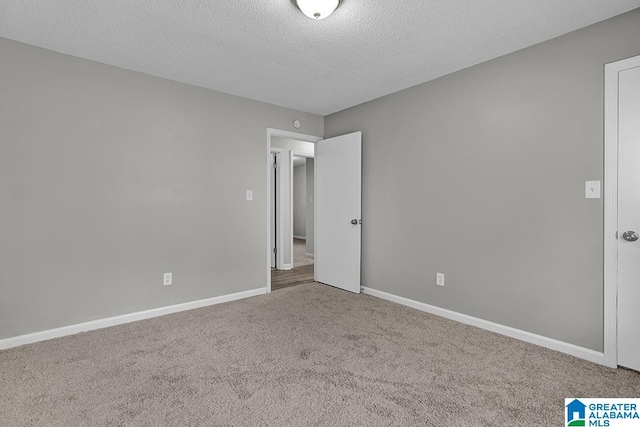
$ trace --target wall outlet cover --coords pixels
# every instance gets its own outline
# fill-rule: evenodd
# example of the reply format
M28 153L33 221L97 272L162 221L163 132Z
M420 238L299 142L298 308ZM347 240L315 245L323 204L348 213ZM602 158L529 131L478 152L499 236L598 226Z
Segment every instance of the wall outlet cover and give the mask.
M436 276L436 285L438 286L442 286L442 288L445 284L445 275L442 273L437 273Z
M172 273L170 272L168 273L164 273L163 278L163 285L166 286L172 285Z

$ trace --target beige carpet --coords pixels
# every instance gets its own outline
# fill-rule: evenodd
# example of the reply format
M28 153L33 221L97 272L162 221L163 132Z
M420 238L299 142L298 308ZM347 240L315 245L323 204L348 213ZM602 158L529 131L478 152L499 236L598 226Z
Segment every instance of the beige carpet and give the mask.
M285 289L271 294L30 345L0 352L0 424L4 426L202 425L345 426L411 425L452 426L563 426L564 397L640 397L640 375L630 371L609 369L549 350L427 314L366 295L356 295L318 284L309 284Z
M298 267L303 266L310 265L314 264L314 258L306 255L306 241L301 239L297 239L293 238L293 267Z

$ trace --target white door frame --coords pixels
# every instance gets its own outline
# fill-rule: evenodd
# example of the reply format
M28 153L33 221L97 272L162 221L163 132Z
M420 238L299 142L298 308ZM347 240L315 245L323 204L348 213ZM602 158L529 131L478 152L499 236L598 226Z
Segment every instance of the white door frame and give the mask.
M619 85L619 72L640 66L640 55L605 65L605 88L604 99L605 103L604 132L604 256L604 362L606 366L617 367L617 301L618 279L618 241L617 237L618 227L618 111Z
M272 247L271 242L271 220L270 203L272 195L271 194L271 182L270 180L272 167L271 160L271 154L272 150L271 145L271 141L272 137L279 137L315 143L323 139L322 137L275 129L271 128L267 128L267 156L266 154L267 162L267 172L266 189L267 199L266 197L267 211L266 221L267 227L267 248L266 255L267 259L266 280L266 291L267 293L271 292L271 251ZM279 227L281 232L282 228L283 227ZM279 241L282 241L281 236Z
M290 197L290 202L291 234L291 256L290 263L292 267L295 267L293 261L293 241L294 237L293 228L293 219L294 215L293 211L294 207L293 198L293 180L294 169L293 160L294 156L308 158L314 158L316 154L312 155L307 153L293 150L290 150L290 187L291 192ZM314 204L314 214L315 212L315 202ZM314 251L315 253L315 246Z
M283 189L281 166L284 154L284 150L279 148L270 148L270 154L275 154L277 159L277 166L276 171L277 177L277 191L275 204L276 216L276 235L275 237L277 250L275 268L279 270L283 268L284 263L282 247L282 233L281 231L283 222L282 219L282 187ZM272 212L271 207L269 204L269 226L271 226L271 216ZM270 174L268 179L270 183L273 176L273 170L271 167L269 171ZM269 248L270 255L271 253L273 244L269 238L270 250ZM271 191L269 194L269 201L272 196ZM270 185L270 190L274 186ZM270 232L268 236L272 236Z

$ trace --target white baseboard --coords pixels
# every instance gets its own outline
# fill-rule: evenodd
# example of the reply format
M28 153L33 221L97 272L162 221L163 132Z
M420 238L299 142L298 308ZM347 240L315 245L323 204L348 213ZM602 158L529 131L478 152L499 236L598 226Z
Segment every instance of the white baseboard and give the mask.
M363 293L387 300L432 314L490 331L554 350L602 365L605 365L604 353L599 352L572 344L539 335L496 323L474 317L420 302L362 286L361 289Z
M87 322L19 336L2 339L0 339L0 350L51 339L79 333L108 327L161 316L174 313L209 306L259 295L266 293L266 288L259 288L257 289L226 295L179 304L153 309L107 318Z
M293 237L296 239L303 240L307 241L306 240L306 236L298 236L294 235Z
M311 253L305 253L305 256L312 257L310 258L315 258L315 254Z
M284 264L282 270L290 270L294 267L293 266L292 264Z

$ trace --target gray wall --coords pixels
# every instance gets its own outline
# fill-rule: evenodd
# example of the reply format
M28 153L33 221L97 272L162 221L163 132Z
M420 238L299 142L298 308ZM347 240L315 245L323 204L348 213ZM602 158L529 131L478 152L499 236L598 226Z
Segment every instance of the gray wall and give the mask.
M329 137L359 130L363 131L363 214L362 283L366 286L599 351L603 348L603 202L584 199L584 181L603 179L603 64L640 54L640 9L555 39L406 90L325 117L325 137ZM434 286L436 272L446 273L445 288Z
M294 167L293 188L293 209L294 213L293 220L293 235L299 237L306 238L307 207L306 198L306 191L307 187L306 180L306 164Z
M283 234L282 238L283 242L281 250L283 254L285 264L290 264L292 261L292 250L291 243L293 237L291 231L292 218L290 212L291 201L290 197L292 190L290 183L291 182L290 175L291 164L290 160L291 152L313 155L314 151L314 143L278 137L272 137L271 145L275 148L283 149L282 158L281 179L283 184L282 197L282 204L283 208L281 211L282 218L284 225L282 229ZM319 135L312 133L308 133L312 135Z
M4 338L120 314L233 293L266 286L267 229L266 218L266 128L295 131L291 125L294 119L302 120L301 133L323 135L323 118L71 57L0 38L0 337ZM173 272L174 286L162 287L162 273ZM244 201L246 189L254 190L254 201Z
M314 254L314 203L313 205L314 197L314 183L315 179L314 174L314 158L307 158L306 163L306 175L307 173L306 181L307 187L306 191L307 213L306 222L307 220L306 229L306 252L310 254Z

